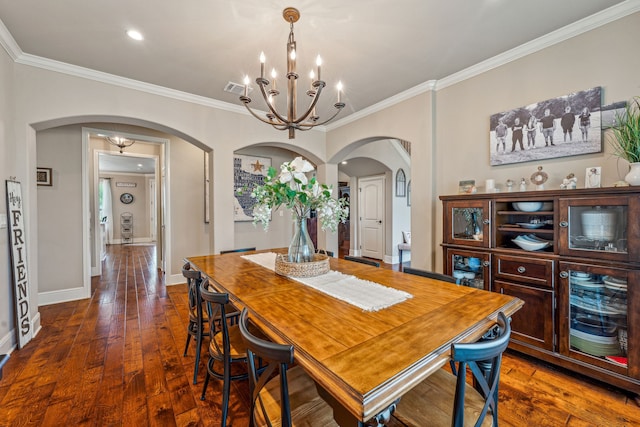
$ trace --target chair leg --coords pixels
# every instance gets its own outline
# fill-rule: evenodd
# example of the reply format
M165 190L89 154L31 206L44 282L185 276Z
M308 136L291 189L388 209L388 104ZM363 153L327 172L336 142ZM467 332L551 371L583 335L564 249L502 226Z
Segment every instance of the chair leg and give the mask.
M200 399L204 401L205 399L206 390L207 388L210 377L210 375L208 369L207 370L207 371L203 388L202 394Z
M403 271L403 250L399 250L399 260L400 264L399 269L401 271Z
M188 333L185 347L183 357L187 356L188 347L190 342L191 336L191 335L192 334Z
M230 373L231 366L229 358L225 356L224 365L223 392L222 407L221 426L226 427L226 421L228 413L228 407L229 403L230 393L231 371Z
M201 350L202 340L202 336L199 330L198 333L196 337L196 351L195 364L194 369L193 384L197 384L197 378L200 360Z

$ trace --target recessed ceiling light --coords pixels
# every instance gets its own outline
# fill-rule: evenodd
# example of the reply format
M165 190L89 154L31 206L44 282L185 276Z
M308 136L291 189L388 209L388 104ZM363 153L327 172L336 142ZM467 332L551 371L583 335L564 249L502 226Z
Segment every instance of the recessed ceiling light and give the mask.
M144 39L143 35L138 31L136 30L128 30L126 33L129 37L135 40L140 41Z
M346 161L342 161L341 164L345 165L349 162Z

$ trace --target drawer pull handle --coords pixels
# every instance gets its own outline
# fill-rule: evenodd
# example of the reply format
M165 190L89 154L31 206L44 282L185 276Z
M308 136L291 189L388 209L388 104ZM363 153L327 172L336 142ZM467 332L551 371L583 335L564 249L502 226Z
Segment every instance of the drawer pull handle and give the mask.
M490 266L490 262L485 260L485 261L482 262L482 266L485 267L486 267Z
M488 225L490 223L489 219L485 219L481 222L483 222L483 224Z
M569 277L569 273L566 271L561 271L559 274L560 277L563 278L567 278Z
M521 274L525 273L526 272L526 268L523 266L519 266L517 269L517 271Z
M559 223L560 227L561 227L565 228L569 226L567 225L569 225L567 221L562 221Z

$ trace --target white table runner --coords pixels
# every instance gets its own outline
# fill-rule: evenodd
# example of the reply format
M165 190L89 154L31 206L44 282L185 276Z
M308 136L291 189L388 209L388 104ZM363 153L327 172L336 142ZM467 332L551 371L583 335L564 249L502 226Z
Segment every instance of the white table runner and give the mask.
M335 298L339 299L369 312L378 311L411 298L411 294L373 282L361 279L351 275L347 275L337 271L331 271L319 276L307 278L290 278ZM241 256L245 259L269 269L275 272L275 265L276 253L269 252Z

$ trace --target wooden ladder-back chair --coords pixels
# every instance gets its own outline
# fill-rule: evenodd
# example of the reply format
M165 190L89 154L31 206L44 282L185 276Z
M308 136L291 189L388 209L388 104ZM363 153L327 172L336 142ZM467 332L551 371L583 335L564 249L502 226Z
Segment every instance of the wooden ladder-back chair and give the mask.
M241 314L239 328L247 350L249 369L249 379L251 394L251 401L250 426L255 427L277 426L334 427L339 425L334 421L332 408L319 396L314 382L299 365L289 369L294 360L294 346L274 343L255 336L249 329L248 312L245 308ZM260 372L256 364L256 360L268 362L267 368Z
M202 300L200 293L200 287L202 280L201 272L191 269L191 264L187 263L182 268L182 275L187 279L188 291L189 317L188 331L187 338L183 356L187 356L188 349L191 338L195 338L196 343L195 354L195 362L194 367L193 384L197 384L197 378L200 360L202 343L204 338L208 333L206 326L208 323L208 318L204 312Z
M243 380L247 378L246 367L247 356L237 323L240 312L227 313L227 308L232 307L229 303L229 295L225 293L218 293L210 289L209 280L205 278L201 284L200 293L206 305L209 322L209 359L207 365L207 372L201 397L201 401L205 399L206 391L211 376L223 381L222 405L221 414L221 426L225 427L228 412L231 381L238 380ZM243 368L239 373L232 373L232 367L234 363ZM226 319L224 322L219 319Z
M451 350L451 359L455 364L452 374L443 369L437 371L404 395L398 404L393 416L406 425L419 427L440 426L498 426L498 390L502 355L509 343L511 331L510 322L503 313L498 313L498 330L495 338L482 340L474 343L453 343ZM466 380L467 367L469 368L480 392L471 387L467 387ZM490 418L485 417L490 413Z

